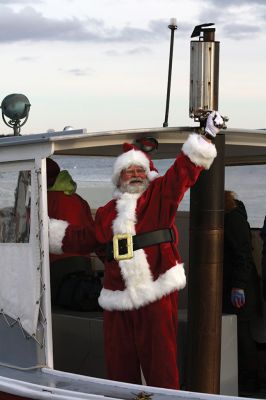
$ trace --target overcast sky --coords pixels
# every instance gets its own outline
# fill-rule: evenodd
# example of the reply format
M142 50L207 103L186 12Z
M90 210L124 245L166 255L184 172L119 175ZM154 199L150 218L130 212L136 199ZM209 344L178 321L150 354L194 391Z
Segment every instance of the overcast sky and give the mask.
M266 128L266 0L201 0L16 0L0 0L1 100L10 93L23 93L29 98L31 105L29 120L22 129L23 133L45 132L49 127L61 131L66 124L78 128L86 128L90 131L161 127L164 120L170 39L169 20L175 16L179 28L175 34L169 126L194 125L188 114L189 99L190 37L195 25L208 22L216 24L216 40L220 40L220 83L219 108L221 113L229 116L228 128ZM10 129L1 122L0 133L10 133Z

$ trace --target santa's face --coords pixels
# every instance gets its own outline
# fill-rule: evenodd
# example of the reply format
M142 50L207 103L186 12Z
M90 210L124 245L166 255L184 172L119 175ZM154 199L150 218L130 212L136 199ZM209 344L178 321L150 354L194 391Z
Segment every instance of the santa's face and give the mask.
M149 183L148 181L146 172L144 168L140 166L136 165L132 165L127 168L121 171L119 182L119 187L122 192L136 193L140 193L144 191L147 187Z

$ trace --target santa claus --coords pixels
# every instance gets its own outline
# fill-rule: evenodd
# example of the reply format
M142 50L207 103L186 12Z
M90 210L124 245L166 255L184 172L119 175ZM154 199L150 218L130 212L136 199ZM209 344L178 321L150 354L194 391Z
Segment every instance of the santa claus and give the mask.
M178 291L186 285L185 273L178 250L178 234L175 222L177 208L185 193L195 183L202 169L209 169L216 155L216 148L209 138L215 137L223 121L218 112L212 112L208 117L204 135L191 134L183 145L182 150L164 176L159 176L158 172L146 154L130 144L124 144L124 153L117 158L113 168L114 198L104 206L98 209L95 218L95 229L99 255L105 264L105 272L103 286L98 302L104 310L104 339L107 374L109 379L140 384L142 371L147 385L179 389L179 376L177 364L177 343Z

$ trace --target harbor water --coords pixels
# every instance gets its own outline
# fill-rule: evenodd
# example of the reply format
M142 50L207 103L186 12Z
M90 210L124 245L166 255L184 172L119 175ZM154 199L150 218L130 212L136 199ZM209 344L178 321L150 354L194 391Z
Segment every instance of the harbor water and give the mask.
M54 158L59 164L62 169L67 169L78 184L78 191L82 194L86 193L86 197L90 202L92 208L97 208L111 199L113 188L111 182L112 166L115 158L101 157L64 157L58 156ZM252 228L258 228L262 227L266 211L266 165L255 165L249 166L226 167L225 176L225 189L234 191L239 199L243 201L247 210L249 222ZM156 160L153 162L162 176L174 160ZM184 197L179 207L180 212L189 210L189 191Z

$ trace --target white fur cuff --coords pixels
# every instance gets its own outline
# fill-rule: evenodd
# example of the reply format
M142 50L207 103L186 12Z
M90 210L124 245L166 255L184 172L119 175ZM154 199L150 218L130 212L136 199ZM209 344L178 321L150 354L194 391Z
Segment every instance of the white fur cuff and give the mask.
M218 155L215 146L211 143L205 140L199 135L195 133L194 134L190 134L188 138L184 144L183 143L182 149L183 153L189 157L189 158L195 165L204 167L205 169L209 169L214 159Z
M66 230L69 224L68 222L63 220L54 219L50 218L52 219L49 219L49 252L53 254L61 254L63 253L62 249L62 245L63 239L65 235Z

